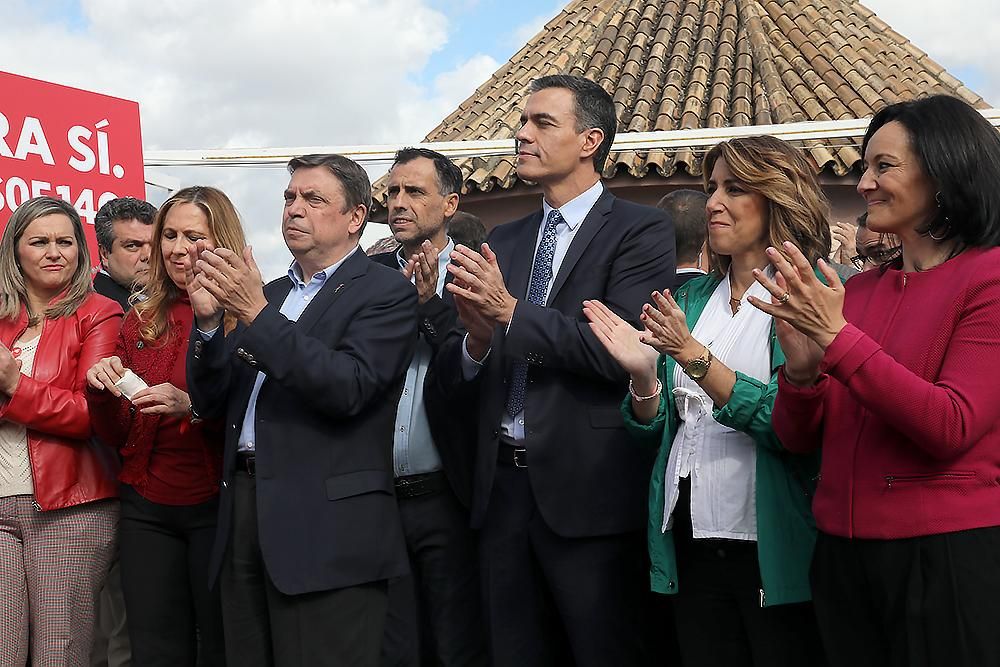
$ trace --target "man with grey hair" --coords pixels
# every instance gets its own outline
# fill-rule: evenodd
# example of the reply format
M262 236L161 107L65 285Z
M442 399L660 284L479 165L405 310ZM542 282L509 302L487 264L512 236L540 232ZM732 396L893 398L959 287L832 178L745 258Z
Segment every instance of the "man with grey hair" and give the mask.
M148 276L152 229L156 208L147 202L131 197L122 197L107 202L98 211L94 219L95 231L99 248L101 269L94 279L94 287L97 292L118 302L126 312L129 308L128 300L133 293L144 286Z
M290 181L285 190L281 232L294 260L287 275L264 286L250 247L238 254L200 241L188 251L192 266L188 289L198 332L192 336L188 356L188 378L193 407L200 416L225 419L224 457L215 548L210 562L211 584L220 584L228 662L242 667L273 666L375 665L379 661L387 606L387 580L408 573L403 532L393 493L392 445L396 406L416 341L417 292L401 272L373 262L357 247L371 204L370 182L362 167L340 155L309 155L289 161ZM235 316L236 325L224 326L223 314Z

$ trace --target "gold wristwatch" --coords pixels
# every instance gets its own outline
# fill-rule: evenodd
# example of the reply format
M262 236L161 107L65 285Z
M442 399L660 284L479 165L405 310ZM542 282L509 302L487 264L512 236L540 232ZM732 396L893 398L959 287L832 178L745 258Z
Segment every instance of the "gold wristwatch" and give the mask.
M683 372L690 378L696 381L705 377L709 370L713 357L709 348L705 346L705 351L703 355L695 358L688 362L683 368Z

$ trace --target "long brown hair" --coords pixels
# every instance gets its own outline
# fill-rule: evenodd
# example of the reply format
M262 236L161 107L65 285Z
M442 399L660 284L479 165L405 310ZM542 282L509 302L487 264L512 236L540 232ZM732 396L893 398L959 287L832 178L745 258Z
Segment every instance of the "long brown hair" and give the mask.
M788 143L772 136L764 135L729 140L716 145L706 154L703 169L703 180L706 191L716 162L722 158L734 176L747 190L761 195L767 201L767 226L770 245L781 252L783 242L790 241L798 247L811 264L830 255L832 240L829 222L829 204L819 185L814 169L803 153ZM709 247L711 266L716 267L724 273L729 267L731 257L718 255Z
M40 316L53 319L74 313L92 291L89 250L80 216L72 204L57 198L44 196L30 199L19 205L10 218L0 241L0 319L12 320L20 316L21 307L28 308L31 322L37 322ZM29 225L37 219L54 214L62 214L70 219L78 251L77 266L66 289L59 299L49 305L43 313L31 313L27 295L27 287L17 253L17 245Z
M204 186L193 186L178 191L160 207L155 218L150 253L150 269L147 283L140 293L132 297L135 311L140 321L140 336L151 343L167 333L169 308L182 292L167 274L161 250L162 232L166 216L172 208L179 204L191 203L198 206L206 216L209 230L216 247L224 247L241 255L246 244L244 232L237 211L228 197L220 189ZM230 331L235 325L235 317L227 313L225 317L225 330Z

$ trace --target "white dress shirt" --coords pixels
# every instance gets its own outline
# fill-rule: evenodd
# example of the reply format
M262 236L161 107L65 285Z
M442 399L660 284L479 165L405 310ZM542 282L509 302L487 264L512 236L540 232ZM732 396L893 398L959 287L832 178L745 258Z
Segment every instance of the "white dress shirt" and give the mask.
M719 424L713 417L713 401L699 385L684 374L681 366L676 365L673 377L673 393L680 420L665 470L663 519L661 528L664 532L672 526L674 509L678 498L678 479L691 477L691 521L694 538L719 538L756 541L757 537L755 495L756 445L749 435ZM717 361L730 368L766 383L770 381L770 341L771 317L748 303L746 299L751 295L764 300L770 297L765 288L755 282L744 294L738 311L734 316L730 306L730 282L727 274L712 294L692 332L694 338L708 347Z
M556 244L553 257L551 276L545 290L545 300L547 304L551 288L559 272L562 263L575 236L585 219L605 190L601 181L597 181L594 185L558 209L564 220L556 227ZM525 431L523 411L515 415L509 415L504 411L501 421L501 430L506 436L515 440L523 440ZM477 362L468 354L467 337L463 347L463 375L468 380L474 378L478 373L486 359ZM546 221L553 207L543 199L543 213L537 234L533 256L537 254L538 246L541 241ZM526 298L526 295L513 295L520 300ZM511 322L517 313L516 306ZM508 331L511 323L507 322ZM530 276L528 286L530 290Z

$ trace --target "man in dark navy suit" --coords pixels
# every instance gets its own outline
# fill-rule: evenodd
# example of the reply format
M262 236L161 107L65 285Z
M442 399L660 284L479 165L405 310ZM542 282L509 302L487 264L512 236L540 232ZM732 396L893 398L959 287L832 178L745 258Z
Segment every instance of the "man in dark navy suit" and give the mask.
M661 211L620 200L605 189L600 179L617 126L613 99L598 85L580 77L550 76L533 81L516 136L518 176L542 187L541 211L493 230L481 255L460 245L452 255L452 292L463 328L445 341L432 369L429 385L446 397L478 393L477 453L471 513L473 526L481 529L481 572L493 663L498 667L567 664L604 666L642 664L644 643L641 614L648 587L644 533L651 455L629 441L618 406L629 391L626 375L593 334L582 312L584 300L598 299L635 324L652 291L671 287L675 275L672 224Z
M197 320L188 355L188 376L194 410L202 416L225 418L226 437L219 519L211 572L221 586L227 657L234 666L378 665L387 605L387 580L407 573L406 549L393 491L392 448L396 401L416 343L416 291L400 272L372 262L357 246L371 204L370 181L361 166L339 155L310 155L289 161L290 181L285 191L282 233L294 260L287 276L263 286L249 247L240 254L199 244L191 250L192 271L189 292ZM235 329L225 324L223 313L236 317Z
M450 275L445 269L455 245L445 230L458 208L463 174L446 156L426 148L405 148L397 152L388 176L386 205L389 225L401 248L372 256L372 260L401 271L416 284L419 302L417 316L419 339L416 352L407 372L396 414L393 454L396 493L413 575L389 582L389 607L382 666L387 667L430 665L469 667L487 664L482 622L475 537L470 527L467 507L471 493L471 455L474 450L474 431L463 427L463 417L470 408L469 401L427 405L424 396L424 378L437 350L457 321L453 296L443 288Z

